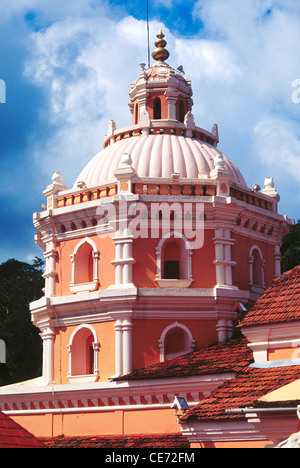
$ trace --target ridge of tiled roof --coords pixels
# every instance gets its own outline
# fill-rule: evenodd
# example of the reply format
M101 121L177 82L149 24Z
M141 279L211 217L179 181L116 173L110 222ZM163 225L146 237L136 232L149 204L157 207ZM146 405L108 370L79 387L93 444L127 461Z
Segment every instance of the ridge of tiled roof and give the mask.
M234 378L226 382L217 388L209 397L202 401L195 407L189 411L181 418L181 422L196 421L202 422L215 421L222 421L236 419L244 419L245 415L228 413L225 410L239 409L252 407L257 408L262 407L263 403L257 400L263 396L271 392L300 378L300 366L290 366L288 367L275 367L266 369L262 369L250 367L246 368ZM271 407L276 407L274 402ZM285 406L282 402L280 406Z
M257 301L251 309L245 316L240 325L242 327L248 327L273 323L278 323L283 322L300 320L300 267L297 266L274 279L272 284Z
M46 448L44 444L36 438L30 433L9 417L0 411L0 448Z
M230 373L235 373L239 372L245 367L253 363L253 354L251 350L247 345L248 341L243 337L237 339L233 339L207 347L180 357L175 358L140 369L121 377L115 380L129 380L152 379L178 377L195 376L211 374Z
M115 449L120 448L153 448L157 447L162 448L189 448L189 443L185 437L181 434L157 434L153 435L149 434L142 434L140 435L134 435L118 436L114 435L110 436L101 436L69 437L61 436L54 438L42 438L43 443L49 448L111 448Z

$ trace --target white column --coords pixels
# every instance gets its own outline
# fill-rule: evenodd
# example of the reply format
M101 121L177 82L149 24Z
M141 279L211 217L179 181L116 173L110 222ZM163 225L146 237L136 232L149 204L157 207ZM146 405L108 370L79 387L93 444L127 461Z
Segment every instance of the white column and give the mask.
M218 338L219 342L223 342L227 340L228 339L232 338L233 333L234 329L234 325L233 320L229 319L220 319L217 324L216 328L218 333Z
M113 239L116 246L116 258L110 262L115 266L115 286L122 285L132 285L132 266L135 262L134 258L132 258L132 252L133 236L129 235L125 231L123 235L120 232L119 235Z
M222 241L223 237L223 230L221 229L217 229L215 233L215 237L214 241L215 245L215 262L214 262L216 266L216 284L219 285L224 285L225 283L225 279L224 258L224 249Z
M235 240L231 238L231 231L228 229L216 229L214 241L215 245L215 259L214 263L216 266L216 284L231 287L233 287L232 282L232 267L237 263L232 261L232 255L231 250L233 243L234 245Z
M93 261L93 280L94 282L98 281L98 266L99 254L98 250L96 253L93 249L92 253Z
M44 380L47 385L54 383L54 350L55 332L49 327L44 330L41 336L43 340L43 376Z
M131 372L132 370L132 332L133 326L131 320L127 319L126 318L123 322L123 374L125 375Z
M129 242L124 243L123 250L123 258L128 261L128 263L124 263L123 268L123 280L124 284L132 283L132 239L130 239Z
M224 236L227 240L227 242L224 246L224 258L227 263L228 261L228 263L225 267L225 284L231 286L232 286L232 267L231 262L232 258L231 253L231 242L230 244L231 239L231 235L230 230L225 230L224 232Z
M116 250L115 269L115 284L118 285L122 284L123 282L123 277L122 264L118 262L123 259L123 246L120 242L116 243Z
M228 336L227 320L223 319L224 320L219 320L217 325L218 339L219 342L223 342L227 340Z
M235 329L233 320L227 320L227 336L228 334L227 338L230 339L232 338L234 332L234 328Z
M167 92L165 93L168 104L168 116L169 120L177 120L176 111L176 105L178 98L178 94L172 94Z
M94 374L97 374L99 376L98 356L98 355L100 348L100 343L98 342L93 342L94 360Z
M55 296L56 290L56 278L57 274L56 269L56 258L57 254L56 245L53 240L46 244L47 246L44 256L46 263L45 268L45 272L43 276L45 279L45 296L50 297Z
M275 260L275 277L277 277L281 275L281 255L280 248L277 244L277 246L275 246L274 258Z
M253 284L253 260L254 260L252 255L249 255L248 257L249 273L249 285L252 286Z
M72 345L68 344L67 347L69 355L69 365L68 376L71 376L72 374Z
M122 324L122 320L117 320L115 324L115 376L118 377L122 375L123 373L123 339Z

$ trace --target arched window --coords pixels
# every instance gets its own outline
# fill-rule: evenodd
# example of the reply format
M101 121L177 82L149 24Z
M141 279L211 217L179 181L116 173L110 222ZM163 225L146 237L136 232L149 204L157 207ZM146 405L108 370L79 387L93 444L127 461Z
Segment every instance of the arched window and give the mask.
M161 99L158 97L154 99L153 104L153 118L154 120L158 120L161 119Z
M192 270L192 250L187 239L181 234L181 233L173 232L162 238L156 249L157 257L157 273L156 280L159 286L164 288L181 287L189 287L193 281Z
M252 292L258 293L262 293L265 288L264 273L265 262L261 251L258 246L253 246L250 250L248 259L249 265L249 285Z
M70 381L74 382L74 381L78 382L83 381L93 382L97 380L99 376L98 363L98 353L100 348L95 331L90 325L81 325L75 329L72 335L68 346L69 356L69 370L68 377Z
M195 346L195 341L189 329L184 325L177 322L168 326L163 332L161 336L159 341L160 353L160 362L170 359L187 354L193 351Z
M181 100L179 103L178 110L178 120L182 123L184 123L185 113L185 109L184 104Z
M98 263L99 255L94 242L87 238L85 238L77 245L71 257L72 265L72 279L70 285L71 292L78 293L76 292L92 291L96 290L99 284L98 275Z

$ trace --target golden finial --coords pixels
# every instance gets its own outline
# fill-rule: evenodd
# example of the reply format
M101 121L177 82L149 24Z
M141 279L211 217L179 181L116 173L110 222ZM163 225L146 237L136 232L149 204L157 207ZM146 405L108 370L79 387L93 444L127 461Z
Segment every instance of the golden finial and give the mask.
M169 52L165 48L167 44L167 43L163 38L165 37L161 30L160 30L158 35L157 36L158 40L155 43L156 48L152 53L152 57L159 62L163 62L168 59L169 55L170 55Z

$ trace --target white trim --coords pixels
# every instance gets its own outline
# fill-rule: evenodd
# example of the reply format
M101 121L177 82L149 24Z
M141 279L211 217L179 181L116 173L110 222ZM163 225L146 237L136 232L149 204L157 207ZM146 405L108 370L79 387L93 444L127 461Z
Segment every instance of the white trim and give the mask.
M92 374L82 375L73 375L75 376L69 375L68 378L69 382L73 384L83 383L87 382L86 383L96 382L98 378L98 374L96 373Z
M159 288L190 288L188 287L192 284L193 280L183 279L156 279L157 284L161 287Z
M242 329L243 335L247 338L249 342L248 346L252 349L255 362L268 361L268 351L278 349L291 348L291 359L298 359L300 354L300 321L292 321L290 322L286 322L255 326L251 327L243 327Z
M156 281L160 287L167 288L169 287L174 288L187 288L191 285L194 280L192 273L192 259L193 251L191 248L190 242L188 240L181 232L173 231L164 235L161 239L156 249L157 261L157 270ZM175 279L176 283L166 278L162 277L163 266L162 268L163 260L163 253L164 244L171 240L172 243L172 238L177 239L181 239L185 244L185 249L184 253L180 248L181 259L183 258L186 265L186 277L176 280Z
M94 291L99 287L98 268L99 253L96 245L90 238L86 237L80 241L76 246L73 252L70 256L72 264L72 272L71 281L69 286L71 292L76 293L89 292ZM76 256L80 247L82 247L85 243L89 244L92 248L93 266L93 279L91 282L83 283L75 283Z
M95 243L90 238L86 237L80 241L76 246L73 252L73 255L76 255L79 249L83 244L87 242L89 244L90 244L94 252L97 252L97 247Z
M91 407L69 408L50 409L28 410L13 410L3 411L1 412L7 415L22 416L33 414L33 415L40 414L54 414L75 413L79 413L104 412L127 411L147 410L152 409L152 410L159 409L170 409L171 404L166 404L128 405L109 406L107 407L99 406ZM194 406L199 403L189 403L189 406Z
M231 443L229 442L263 441L267 441L266 436L260 432L256 425L252 424L247 421L239 421L229 420L225 422L207 422L203 423L199 422L183 423L181 424L182 434L188 439L190 443L213 442L226 442Z
M67 347L69 354L69 363L68 378L71 383L75 383L94 382L98 379L99 375L98 362L98 354L100 347L100 343L98 342L97 333L91 325L87 324L81 324L74 330L70 338L69 345L68 343ZM93 337L93 344L92 342L94 353L94 374L82 375L72 374L72 353L73 341L77 333L83 329L88 329L92 333Z
M257 245L253 245L250 249L248 257L249 273L249 282L250 290L255 293L260 294L264 293L265 287L265 279L264 275L265 261L262 254L261 250ZM257 250L259 254L262 264L261 268L262 268L261 274L262 278L262 284L254 284L254 277L253 266L254 258L253 253L256 249Z
M96 332L92 326L88 324L81 324L73 331L70 338L69 345L70 347L73 343L73 341L75 336L81 329L85 328L89 329L92 332L94 339L95 344L98 340Z
M218 386L235 377L235 374L225 373L208 375L157 379L152 379L150 388L148 380L105 382L85 383L57 385L46 385L40 379L0 388L0 408L2 412L12 414L44 414L48 412L73 412L98 411L99 404L98 399L102 401L99 411L113 411L117 408L128 410L153 408L157 405L170 408L170 404L163 401L166 395L171 403L174 396L178 392L187 398L192 397L194 401L188 404L199 403L202 399L208 397ZM132 405L132 399L137 403Z
M160 353L160 360L161 362L165 361L166 357L165 348L165 339L169 331L173 329L178 328L182 329L187 335L189 340L190 348L188 352L190 352L194 351L195 345L195 341L191 332L186 326L176 321L168 326L164 329L158 342L159 343Z
M274 447L279 442L286 439L293 433L297 432L298 422L296 411L291 408L285 408L285 413L284 417L280 411L276 413L276 408L270 409L266 413L260 411L258 408L256 413L254 409L249 409L249 413L245 408L245 420L236 421L238 420L229 419L226 421L208 421L204 422L198 421L193 421L181 424L181 429L184 436L192 443L210 442L216 443L253 442L252 443L266 441L266 448Z

